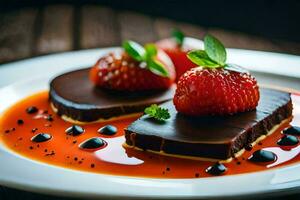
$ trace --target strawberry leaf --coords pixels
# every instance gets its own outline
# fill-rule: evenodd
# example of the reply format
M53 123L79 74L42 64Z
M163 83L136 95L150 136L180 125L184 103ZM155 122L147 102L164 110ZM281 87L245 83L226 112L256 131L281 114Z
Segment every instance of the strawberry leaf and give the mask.
M204 38L204 47L205 51L210 59L222 66L224 66L227 58L226 50L223 44L216 38L210 35L206 35Z
M125 51L134 59L138 61L143 61L145 60L146 52L144 48L139 44L135 42L130 40L125 40L127 41L124 41L122 45Z
M147 62L147 68L152 72L155 74L156 74L160 76L168 77L169 75L168 71L166 70L164 65L159 61L155 59L149 59Z
M172 36L175 40L176 42L179 46L180 48L183 44L184 38L185 37L183 33L184 32L182 32L178 29L173 29L172 32Z
M145 46L146 56L147 54L147 59L151 59L155 56L157 55L157 49L155 45L150 43L151 44L146 44Z
M159 121L164 121L170 118L170 113L169 115L168 109L162 108L160 107L156 104L152 104L151 106L146 108L146 109L143 111L151 117Z
M214 61L210 59L205 51L201 50L195 50L188 52L187 57L194 63L200 66L202 66L210 68L215 68L220 67L220 65Z

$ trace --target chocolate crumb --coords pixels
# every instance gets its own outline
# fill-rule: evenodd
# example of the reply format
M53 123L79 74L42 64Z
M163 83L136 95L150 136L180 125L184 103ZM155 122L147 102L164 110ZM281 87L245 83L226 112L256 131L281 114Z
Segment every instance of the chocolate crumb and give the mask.
M25 122L21 119L18 119L17 122L18 125L23 125L24 123Z
M245 149L247 151L251 151L253 147L252 146L251 144L250 144L246 146Z

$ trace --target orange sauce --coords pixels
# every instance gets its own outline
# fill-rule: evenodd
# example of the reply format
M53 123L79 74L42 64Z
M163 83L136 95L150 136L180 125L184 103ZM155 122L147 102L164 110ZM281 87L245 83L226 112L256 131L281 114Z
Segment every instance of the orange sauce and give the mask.
M47 90L24 99L13 106L5 112L0 120L0 139L5 146L16 153L28 158L52 165L73 169L97 173L142 177L169 178L186 178L203 177L212 176L204 172L206 168L214 163L206 161L197 161L161 156L147 152L142 152L123 148L122 143L124 142L123 129L138 118L134 117L120 120L83 125L85 132L78 136L71 136L66 134L65 130L73 124L64 121L52 111L49 104ZM285 122L277 131L257 145L251 151L247 151L241 156L232 160L232 162L223 164L228 168L226 175L255 172L286 165L289 165L300 161L300 146L292 147L288 149L282 149L276 143L282 135L281 131L290 124ZM263 148L275 152L278 157L277 161L273 163L263 164L252 163L247 160L254 151ZM87 151L83 150L78 147L80 143L92 137L100 137L107 142L107 147L94 151ZM293 119L291 123L300 126L300 96L293 95L294 113ZM119 130L115 136L107 136L97 133L98 128L108 124L113 125ZM31 138L38 133L48 133L53 136L49 141L38 143L31 142ZM35 106L39 108L39 112L35 114L27 114L25 109L31 106ZM50 113L53 117L53 121L48 121L45 117ZM18 126L18 119L22 119L25 123ZM33 134L32 129L37 129ZM43 114L44 110L49 113Z

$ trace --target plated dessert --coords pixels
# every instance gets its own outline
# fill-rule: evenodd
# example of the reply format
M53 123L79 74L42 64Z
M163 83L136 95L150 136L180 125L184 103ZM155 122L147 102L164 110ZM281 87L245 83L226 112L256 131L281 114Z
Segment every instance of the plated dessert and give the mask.
M5 146L17 153L34 160L71 169L115 175L162 178L196 178L256 172L299 162L300 117L298 112L292 112L300 107L300 96L286 92L259 87L255 78L247 71L238 65L227 63L227 53L221 42L211 35L204 36L205 48L200 50L187 49L181 46L184 37L180 32L174 31L174 38L143 46L133 41L125 41L120 51L113 52L100 58L94 66L62 74L50 81L50 91L43 91L28 97L8 109L0 118L0 139Z

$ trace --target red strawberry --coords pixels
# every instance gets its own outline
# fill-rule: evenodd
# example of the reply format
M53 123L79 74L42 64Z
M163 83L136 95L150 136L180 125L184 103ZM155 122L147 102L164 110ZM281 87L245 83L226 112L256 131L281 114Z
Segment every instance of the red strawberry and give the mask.
M157 43L157 46L166 52L171 59L174 64L176 72L176 80L178 81L180 76L184 74L186 71L192 68L197 66L197 65L190 61L186 56L188 51L192 49L183 45L181 48L176 41L172 38L169 39L166 39L162 40Z
M223 115L252 110L257 106L259 99L259 92L257 82L248 72L242 72L232 71L225 68L214 68L216 69L197 67L188 71L182 76L180 78L177 85L177 89L173 101L177 110L183 114L196 116L207 115Z
M175 70L173 65L171 61L167 55L163 51L159 50L155 58L162 63L165 67L168 72L169 76L167 77L161 76L154 73L147 69L144 62L139 62L135 60L126 53L125 52L112 54L112 53L99 59L95 65L92 68L90 72L90 78L93 83L98 86L103 88L124 91L138 91L147 90L166 89L170 87L174 82L175 78Z

